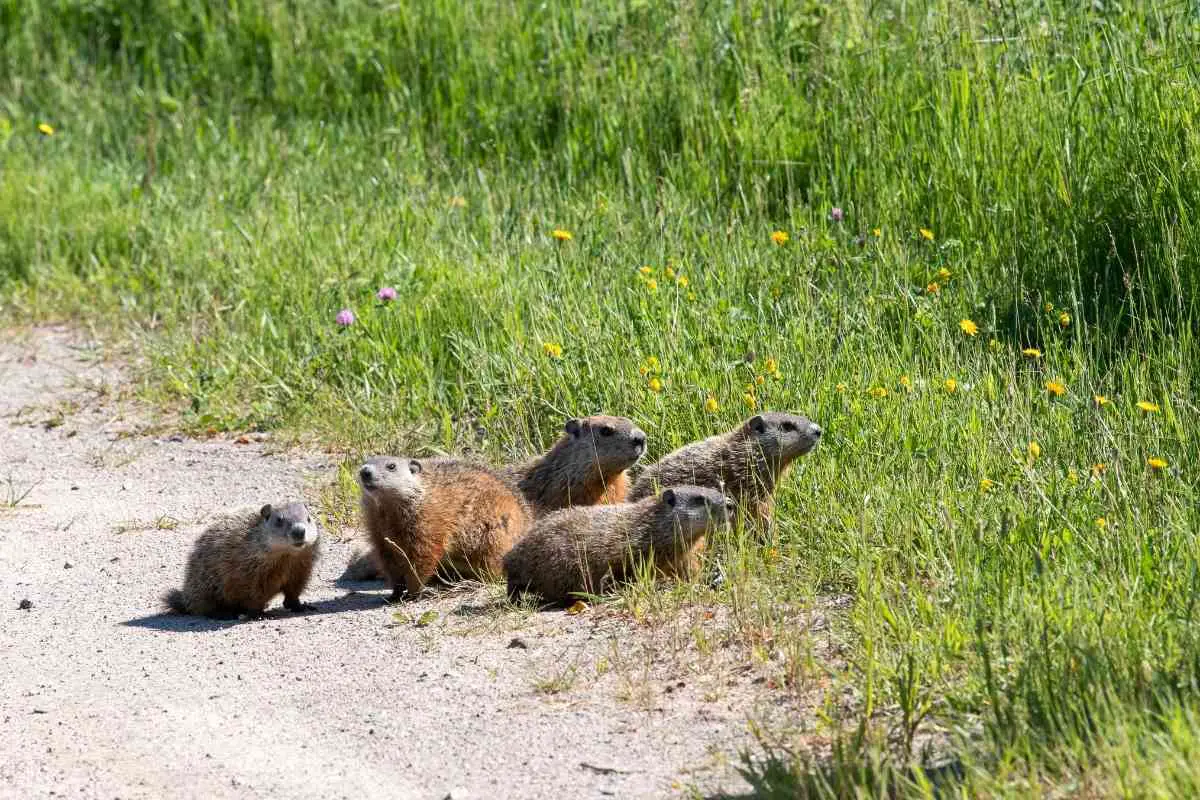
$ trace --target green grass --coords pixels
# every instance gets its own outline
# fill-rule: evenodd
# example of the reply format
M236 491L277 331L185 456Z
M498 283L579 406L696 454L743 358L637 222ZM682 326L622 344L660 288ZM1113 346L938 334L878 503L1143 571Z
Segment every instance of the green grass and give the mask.
M566 416L604 410L632 417L651 434L651 456L733 425L755 407L805 411L829 433L783 489L775 548L718 543L714 563L732 577L717 597L789 636L789 623L769 610L848 592L848 670L834 674L830 697L853 686L855 711L825 721L842 746L835 760L772 760L768 779L829 794L930 791L906 745L934 730L962 762L954 777L972 794L1070 793L1186 796L1197 787L1198 557L1200 202L1200 15L1189 3L981 4L966 2L700 2L452 3L217 3L0 0L0 301L9 320L75 317L142 344L152 357L142 392L153 401L180 407L196 430L292 429L358 448L516 456L548 444ZM345 330L333 323L341 307L358 316ZM373 300L383 285L397 288L396 303Z

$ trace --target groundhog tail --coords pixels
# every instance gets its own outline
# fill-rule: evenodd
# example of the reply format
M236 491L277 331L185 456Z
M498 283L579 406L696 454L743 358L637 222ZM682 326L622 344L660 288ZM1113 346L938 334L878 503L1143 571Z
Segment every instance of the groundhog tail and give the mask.
M163 601L170 611L182 614L189 613L186 605L184 596L181 590L176 589L168 592L162 597Z

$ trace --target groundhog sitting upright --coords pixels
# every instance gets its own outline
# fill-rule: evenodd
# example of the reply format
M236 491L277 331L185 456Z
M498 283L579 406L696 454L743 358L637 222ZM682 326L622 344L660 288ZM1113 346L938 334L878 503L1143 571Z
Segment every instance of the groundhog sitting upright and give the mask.
M627 491L627 470L639 460L646 450L646 435L628 418L598 415L582 418L568 419L564 426L564 433L546 453L522 464L505 468L501 474L514 481L538 516L567 507L624 502Z
M802 416L785 413L768 413L754 416L732 431L687 445L667 455L639 475L629 494L630 501L653 495L657 488L686 483L721 489L736 500L750 518L765 526L770 522L773 505L773 491L793 460L811 451L823 433L821 427Z
M578 506L552 513L538 521L528 535L503 558L509 596L514 597L525 591L535 592L551 602L568 603L574 593L598 594L633 576L648 557L652 559L657 571L666 576L678 574L696 539L728 523L734 508L733 500L713 489L691 486L674 486L639 502L599 506Z
M483 466L450 459L419 460L390 456L370 458L359 470L359 481L362 488L362 512L376 562L393 588L391 600L417 596L439 567L463 577L487 578L501 575L503 556L526 531L532 516L523 498L492 471Z
M308 584L318 552L319 530L303 503L291 503L279 506L265 505L258 511L244 511L220 518L197 539L188 561L183 588L166 593L163 600L171 610L181 613L217 617L249 616L260 617L270 600L281 591L284 595L284 607L292 611L312 609L300 601L300 595Z

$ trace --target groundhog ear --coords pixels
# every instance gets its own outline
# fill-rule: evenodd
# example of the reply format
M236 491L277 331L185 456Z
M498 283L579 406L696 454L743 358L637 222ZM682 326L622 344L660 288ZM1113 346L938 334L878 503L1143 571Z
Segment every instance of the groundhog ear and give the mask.
M419 474L422 470L421 464L416 460L411 460L409 464L409 469L412 475Z
M746 427L748 428L756 433L763 433L767 427L764 419L761 415L756 415L746 422Z
M578 437L581 429L581 420L574 418L572 418L567 420L564 426L565 432L573 437Z
M272 513L272 508L271 504L265 504L260 511L261 518L265 520L269 519Z
M669 507L674 507L677 502L676 492L673 489L669 488L662 493L663 502Z

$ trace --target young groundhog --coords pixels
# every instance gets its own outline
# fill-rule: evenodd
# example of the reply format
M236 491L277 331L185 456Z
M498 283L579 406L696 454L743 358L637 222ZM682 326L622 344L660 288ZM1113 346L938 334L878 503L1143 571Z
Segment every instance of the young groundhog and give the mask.
M523 591L533 591L551 602L568 603L573 593L597 594L634 575L646 558L652 557L657 570L668 577L687 571L685 561L695 540L728 523L735 507L732 499L713 489L693 486L672 486L658 495L633 503L599 506L578 506L552 513L538 521L528 535L503 558L509 597L515 597Z
M657 488L686 483L721 489L739 503L752 519L763 525L769 524L773 506L773 492L792 461L813 449L822 434L821 427L802 416L785 413L768 413L754 416L732 431L687 445L667 455L639 475L629 494L630 501L653 495Z
M303 503L291 503L279 506L265 505L261 510L239 512L219 519L199 536L188 560L183 588L168 592L163 599L170 609L179 613L216 617L248 616L253 618L260 617L270 600L281 591L284 595L284 607L292 611L308 610L312 607L300 601L300 595L308 584L318 552L319 530Z
M483 466L450 459L417 460L391 456L370 458L359 470L359 481L362 488L362 512L376 562L393 588L391 601L417 595L440 567L464 577L486 578L501 575L503 556L526 531L532 516L523 498L492 471Z
M646 451L646 435L627 418L599 415L578 419L568 419L564 426L564 433L546 453L522 464L506 467L498 473L521 492L536 517L573 505L588 505L623 502L627 491L627 472ZM367 581L382 578L382 571L373 551L356 550L352 555L341 580Z
M598 415L566 421L563 434L545 454L519 465L508 467L501 474L514 481L538 516L572 506L619 503L624 501L627 491L627 470L639 460L646 450L646 435L628 418Z

